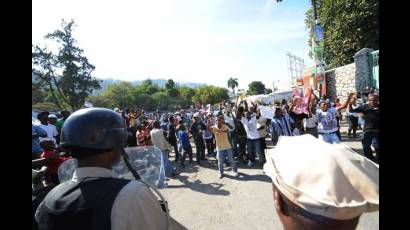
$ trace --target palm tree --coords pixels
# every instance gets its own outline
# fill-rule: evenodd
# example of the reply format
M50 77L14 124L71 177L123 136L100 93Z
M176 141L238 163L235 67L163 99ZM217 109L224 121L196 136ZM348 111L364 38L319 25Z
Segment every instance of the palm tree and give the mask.
M228 88L232 88L233 92L234 96L235 94L235 88L238 87L238 79L236 78L232 78L231 76L227 82Z

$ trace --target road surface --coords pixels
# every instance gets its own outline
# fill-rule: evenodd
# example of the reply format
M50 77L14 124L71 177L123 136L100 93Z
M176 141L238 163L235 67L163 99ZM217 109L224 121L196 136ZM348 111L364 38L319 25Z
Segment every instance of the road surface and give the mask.
M260 229L279 230L283 228L274 208L273 202L271 181L269 177L263 174L263 170L256 167L248 167L242 164L238 166L239 177L235 178L231 176L230 167L225 168L225 177L221 179L218 178L218 172L215 158L211 157L203 167L200 167L195 164L192 166L187 166L181 174L175 179L170 179L165 194L169 202L171 215L182 224L189 229L234 229L238 230L243 229ZM362 230L375 230L379 229L379 211L374 213L364 214L361 218L357 229ZM341 128L343 139L342 141L360 154L362 154L360 138L354 139L348 139L343 135L346 130L345 123Z

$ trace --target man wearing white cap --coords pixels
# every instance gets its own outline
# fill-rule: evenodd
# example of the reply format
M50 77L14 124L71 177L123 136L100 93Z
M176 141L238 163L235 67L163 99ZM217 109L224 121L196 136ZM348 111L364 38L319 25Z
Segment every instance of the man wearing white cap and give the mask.
M270 149L264 169L265 173L272 179L275 208L285 229L338 229L342 230L356 229L361 215L365 212L379 211L379 168L377 164L354 152L347 146L339 144L328 144L310 135L304 135L293 137L281 136L275 149Z
M47 137L40 137L40 141L42 141L46 139L49 139L53 141L55 145L55 147L59 147L57 145L56 138L58 134L56 127L48 122L49 120L49 115L51 116L50 118L53 119L57 117L54 115L50 115L50 113L46 111L43 111L37 115L38 120L41 122L40 127L47 132Z

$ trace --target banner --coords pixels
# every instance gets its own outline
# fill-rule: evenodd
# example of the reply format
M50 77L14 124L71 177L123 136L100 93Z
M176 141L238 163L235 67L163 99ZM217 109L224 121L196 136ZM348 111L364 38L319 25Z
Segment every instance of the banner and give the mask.
M307 113L309 96L305 96L307 97L301 97L294 99L296 100L295 105L295 113L298 114Z
M301 97L301 92L298 88L294 88L296 89L293 89L293 95L296 99L297 98Z
M259 106L260 111L261 115L261 117L268 119L273 119L275 112L275 107L265 106Z

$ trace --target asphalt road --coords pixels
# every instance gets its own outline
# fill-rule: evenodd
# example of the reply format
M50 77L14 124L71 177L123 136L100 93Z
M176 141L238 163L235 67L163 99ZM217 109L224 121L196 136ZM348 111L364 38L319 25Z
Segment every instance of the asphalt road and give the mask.
M274 208L270 178L263 174L263 170L256 167L248 167L244 165L239 165L238 171L240 175L237 179L231 176L230 167L225 167L225 177L221 179L218 178L218 172L215 158L210 157L206 164L202 167L195 165L186 167L182 173L175 179L168 180L168 188L164 191L169 203L171 216L189 229L279 229L283 228ZM372 230L379 229L379 211L374 213L364 214L361 218L357 229L364 230ZM348 139L343 137L343 142L362 155L360 138L354 139ZM342 135L346 128L342 123Z

